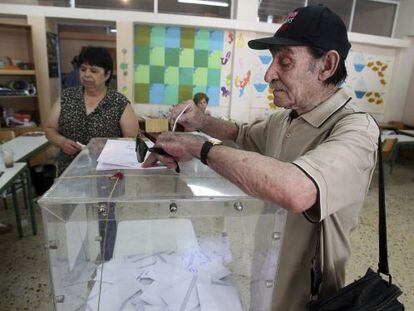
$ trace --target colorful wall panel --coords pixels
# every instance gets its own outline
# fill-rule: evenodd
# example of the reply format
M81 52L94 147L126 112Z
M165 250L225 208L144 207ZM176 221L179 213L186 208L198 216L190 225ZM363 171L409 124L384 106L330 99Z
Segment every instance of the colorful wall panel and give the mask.
M210 98L209 106L216 106L228 103L229 99L232 61L232 49L234 38L234 33L230 31L182 27L136 25L134 36L134 98L136 103L146 103L162 105L173 105L192 98L196 92L205 92Z

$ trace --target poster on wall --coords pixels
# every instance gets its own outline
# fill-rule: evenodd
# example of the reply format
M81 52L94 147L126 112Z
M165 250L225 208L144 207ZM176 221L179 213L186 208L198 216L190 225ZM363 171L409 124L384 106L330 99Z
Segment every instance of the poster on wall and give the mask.
M232 95L232 104L231 117L237 119L241 119L245 121L253 121L256 119L262 119L271 114L276 107L273 102L273 94L269 87L269 85L264 79L265 74L272 61L272 56L268 50L253 50L248 47L248 42L253 39L268 36L268 34L244 31L238 31L236 34L235 49L233 64L234 70L233 74Z
M202 92L207 94L210 99L209 106L225 105L229 102L234 32L222 30L169 26L136 25L134 31L134 102L139 103L146 103L162 105L173 105L192 98L195 93Z
M348 74L344 87L353 98L354 102L364 111L371 113L382 113L386 104L386 100L389 89L394 59L394 56L388 56L357 52L351 50L347 58L346 63Z
M51 32L47 32L46 36L47 40L47 55L48 59L49 75L50 78L58 77L58 64L57 47L58 49L57 42L57 36L56 34Z

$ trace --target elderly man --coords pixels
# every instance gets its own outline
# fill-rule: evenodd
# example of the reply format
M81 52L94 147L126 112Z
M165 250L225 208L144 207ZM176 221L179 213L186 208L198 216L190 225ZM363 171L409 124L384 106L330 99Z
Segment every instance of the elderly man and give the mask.
M221 140L234 140L243 150L237 150L187 134L164 133L157 139L157 145L165 150L171 157L152 154L144 164L149 167L159 159L172 169L176 165L174 159L185 160L195 157L254 197L278 204L288 210L288 215L273 298L272 310L305 310L310 294L310 274L311 260L315 252L315 244L317 232L315 223L322 221L321 243L323 277L319 297L325 297L344 285L345 277L345 264L350 255L349 234L357 223L357 215L368 189L375 163L379 130L373 118L366 114L358 112L351 99L339 86L346 77L345 60L350 48L345 25L340 18L326 7L318 6L309 6L292 11L274 36L250 41L249 46L254 49L270 49L273 59L265 75L265 79L273 90L275 104L286 109L277 111L266 120L249 125L225 122L203 114L190 102L190 107L179 120L184 127L195 128ZM176 107L172 112L172 120L176 118L187 102Z

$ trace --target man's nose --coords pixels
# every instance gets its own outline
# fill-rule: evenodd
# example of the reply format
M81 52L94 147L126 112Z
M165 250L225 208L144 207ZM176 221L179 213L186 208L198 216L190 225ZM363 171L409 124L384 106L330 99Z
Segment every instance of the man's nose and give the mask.
M277 67L277 66L273 64L273 61L270 66L268 68L265 74L264 79L267 83L269 83L274 80L279 80L278 72Z

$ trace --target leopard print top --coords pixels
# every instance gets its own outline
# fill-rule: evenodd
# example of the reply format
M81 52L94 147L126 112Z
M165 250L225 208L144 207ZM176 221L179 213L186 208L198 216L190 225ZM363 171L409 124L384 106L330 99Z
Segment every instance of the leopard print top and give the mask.
M89 143L90 139L96 137L121 137L122 133L120 125L120 119L126 107L129 103L128 99L114 89L108 88L106 96L101 101L93 111L87 114L83 95L83 86L72 88L67 88L62 91L61 102L61 109L58 126L58 130L60 134L67 138L85 145ZM63 172L76 156L77 154L71 156L61 152L58 158L59 172Z

